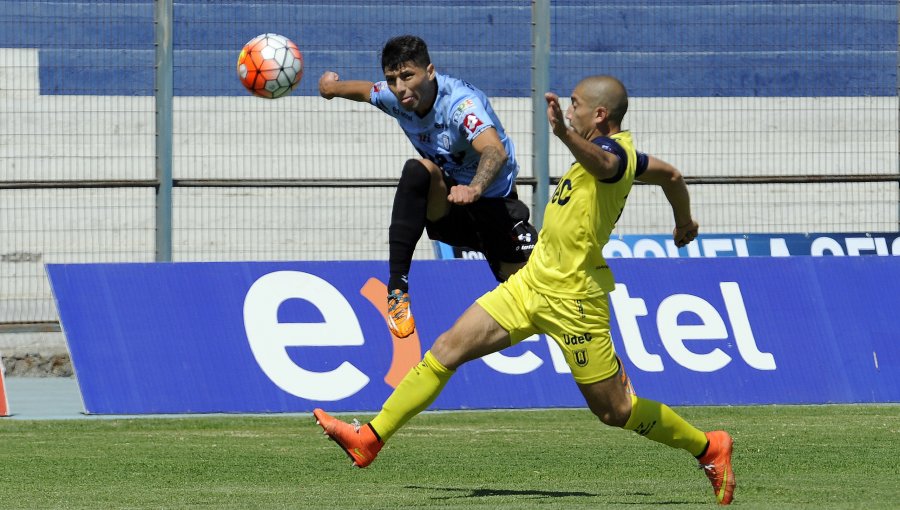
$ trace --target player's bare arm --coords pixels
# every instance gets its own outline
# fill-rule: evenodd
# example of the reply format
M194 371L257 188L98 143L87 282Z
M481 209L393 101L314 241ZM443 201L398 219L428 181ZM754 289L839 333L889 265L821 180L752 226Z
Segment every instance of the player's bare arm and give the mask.
M547 104L547 115L553 134L559 138L569 149L581 165L591 174L600 179L608 179L616 176L619 168L619 159L614 155L604 150L590 141L600 135L596 130L581 135L567 126L559 102L559 97L551 91L545 94Z
M489 127L472 140L472 146L480 155L480 161L475 175L470 184L453 186L450 190L448 201L454 204L463 205L472 203L479 199L484 190L492 183L508 160L508 156L495 128Z
M672 208L676 227L673 232L673 236L676 246L681 247L687 245L697 237L699 228L698 223L692 218L689 193L681 172L671 164L649 155L647 169L637 179L644 182L662 187L666 197Z
M330 71L325 71L319 80L319 92L322 97L329 100L335 97L339 97L359 102L370 102L370 92L373 86L373 82L362 80L340 80L339 76L336 72Z

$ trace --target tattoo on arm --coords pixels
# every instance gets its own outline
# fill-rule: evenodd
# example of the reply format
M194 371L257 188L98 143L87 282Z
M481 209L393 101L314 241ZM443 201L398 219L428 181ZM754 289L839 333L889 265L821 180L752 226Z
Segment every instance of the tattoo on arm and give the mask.
M480 186L481 190L486 190L489 185L494 181L507 159L498 148L490 146L486 148L482 153L476 173L470 185L473 186Z

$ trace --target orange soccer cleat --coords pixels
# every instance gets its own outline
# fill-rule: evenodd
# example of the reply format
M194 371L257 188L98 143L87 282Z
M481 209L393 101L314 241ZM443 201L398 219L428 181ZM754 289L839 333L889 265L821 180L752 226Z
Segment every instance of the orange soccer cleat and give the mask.
M394 336L401 338L409 337L415 330L415 321L411 312L409 294L403 292L399 289L394 289L388 296L388 316L389 328Z
M713 431L706 433L709 444L707 451L703 456L699 458L700 467L705 473L712 485L718 504L725 505L732 503L736 482L731 461L733 446L733 439L726 431Z
M328 437L339 445L350 458L354 466L361 468L369 466L383 446L383 442L377 437L369 424L361 427L357 419L351 424L331 416L321 409L316 408L313 412L317 424L321 426Z

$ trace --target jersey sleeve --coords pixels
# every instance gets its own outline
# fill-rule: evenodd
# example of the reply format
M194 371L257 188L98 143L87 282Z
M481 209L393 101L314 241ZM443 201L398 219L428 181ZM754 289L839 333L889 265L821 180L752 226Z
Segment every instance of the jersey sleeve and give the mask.
M619 160L619 167L615 176L606 179L602 179L601 182L608 183L614 183L619 181L626 171L628 162L627 154L624 149L620 146L618 142L611 138L601 136L592 140L592 142L603 150L617 156Z
M649 162L649 156L645 153L638 151L636 151L637 162L635 174L635 177L639 176L644 173L647 169Z
M388 114L393 116L391 108L392 106L396 106L396 98L389 88L386 81L374 82L370 94L370 100L371 104Z
M472 95L468 95L453 103L451 109L452 113L450 116L452 127L455 129L470 142L473 140L487 128L493 127L493 123L484 105L480 99Z

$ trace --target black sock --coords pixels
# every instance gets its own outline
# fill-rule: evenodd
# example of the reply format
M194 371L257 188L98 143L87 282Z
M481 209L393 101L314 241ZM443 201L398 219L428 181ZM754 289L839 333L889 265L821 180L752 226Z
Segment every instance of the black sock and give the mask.
M695 456L695 458L699 460L701 458L707 453L711 442L707 441L705 446L702 451L699 455Z
M372 423L367 424L367 425L373 433L377 440L381 443L383 443L383 441L378 433L371 424Z
M390 277L388 284L389 292L396 288L408 293L408 276L415 247L425 228L427 208L427 200L430 183L430 174L424 165L418 160L408 160L404 166L395 194L389 231L389 255Z

